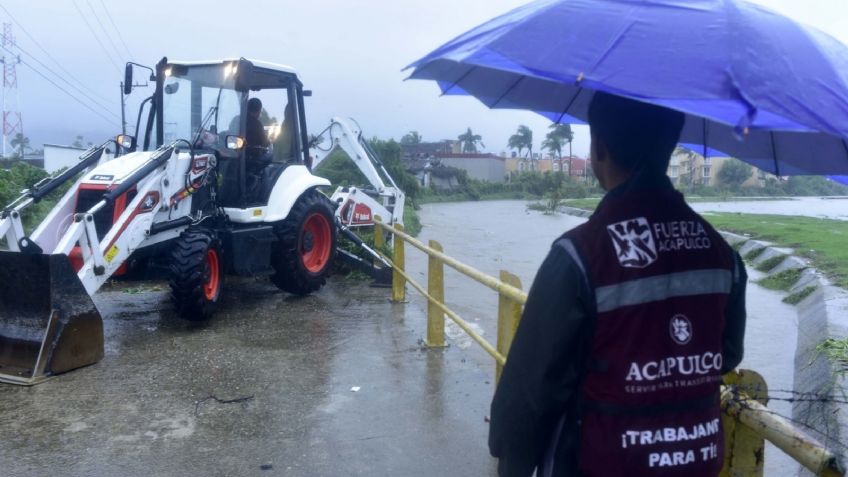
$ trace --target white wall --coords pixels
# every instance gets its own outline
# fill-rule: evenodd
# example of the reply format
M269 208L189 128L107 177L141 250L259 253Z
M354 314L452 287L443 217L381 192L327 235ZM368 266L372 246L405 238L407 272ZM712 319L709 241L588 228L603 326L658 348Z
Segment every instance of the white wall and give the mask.
M78 162L79 156L86 150L83 148L78 148L67 146L61 146L46 144L44 146L44 168L48 173L52 173L65 167L70 167L74 165Z
M466 170L470 178L484 181L501 183L505 181L506 171L505 159L499 158L472 158L449 157L445 158L440 158L441 164Z

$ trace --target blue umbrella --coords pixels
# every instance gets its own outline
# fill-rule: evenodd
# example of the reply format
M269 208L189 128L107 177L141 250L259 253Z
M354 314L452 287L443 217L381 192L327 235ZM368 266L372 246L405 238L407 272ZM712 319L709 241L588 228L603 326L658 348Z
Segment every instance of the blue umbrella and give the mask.
M738 0L542 0L523 6L474 28L407 67L414 68L409 78L437 80L443 94L473 95L491 108L534 110L556 122L580 123L587 118L587 108L594 91L603 91L675 109L687 114L681 142L702 145L706 155L730 155L778 175L813 174L848 174L848 48L831 37L757 5Z

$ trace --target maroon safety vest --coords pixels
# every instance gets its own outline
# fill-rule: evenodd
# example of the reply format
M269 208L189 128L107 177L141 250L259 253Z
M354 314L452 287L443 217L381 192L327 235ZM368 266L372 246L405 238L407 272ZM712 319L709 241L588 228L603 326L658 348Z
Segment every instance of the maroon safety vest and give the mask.
M581 417L579 462L581 474L588 476L716 476L721 469L723 460L723 436L720 421L719 392L722 362L722 336L725 324L725 308L732 284L735 264L732 251L719 234L685 204L682 195L670 188L666 190L646 190L607 197L589 221L566 234L564 247L574 246L595 297L596 324L580 392Z

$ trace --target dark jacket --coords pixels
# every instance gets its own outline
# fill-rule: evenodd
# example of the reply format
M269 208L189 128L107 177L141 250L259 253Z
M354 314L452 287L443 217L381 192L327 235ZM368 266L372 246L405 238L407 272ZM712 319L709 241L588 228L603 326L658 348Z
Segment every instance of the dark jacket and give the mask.
M246 124L246 136L245 138L247 147L268 147L270 143L263 125L259 119L249 114L248 113Z
M492 403L489 444L492 455L499 458L499 474L503 476L529 476L544 460L546 453L553 459L556 475L579 475L577 458L579 426L578 397L585 361L593 335L595 296L579 265L557 240L543 263L531 288L522 318ZM742 359L745 319L745 285L747 278L740 258L733 252L733 258L741 271L732 285L725 311L725 325L722 336L723 373L735 368ZM673 188L666 176L658 177L638 177L610 192L598 206L599 211L609 205L610 199L623 194L667 194ZM549 449L557 434L556 447Z

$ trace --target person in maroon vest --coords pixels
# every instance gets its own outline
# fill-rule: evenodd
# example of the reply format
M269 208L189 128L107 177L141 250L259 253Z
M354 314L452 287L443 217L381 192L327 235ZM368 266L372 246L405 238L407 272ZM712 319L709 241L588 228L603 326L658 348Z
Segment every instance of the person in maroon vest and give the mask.
M563 476L717 476L722 466L724 445L720 420L719 391L721 376L736 367L743 357L746 271L739 256L706 221L691 209L664 174L685 122L682 113L600 92L590 102L591 166L602 187L608 191L589 220L556 240L536 277L492 403L489 446L501 476Z

